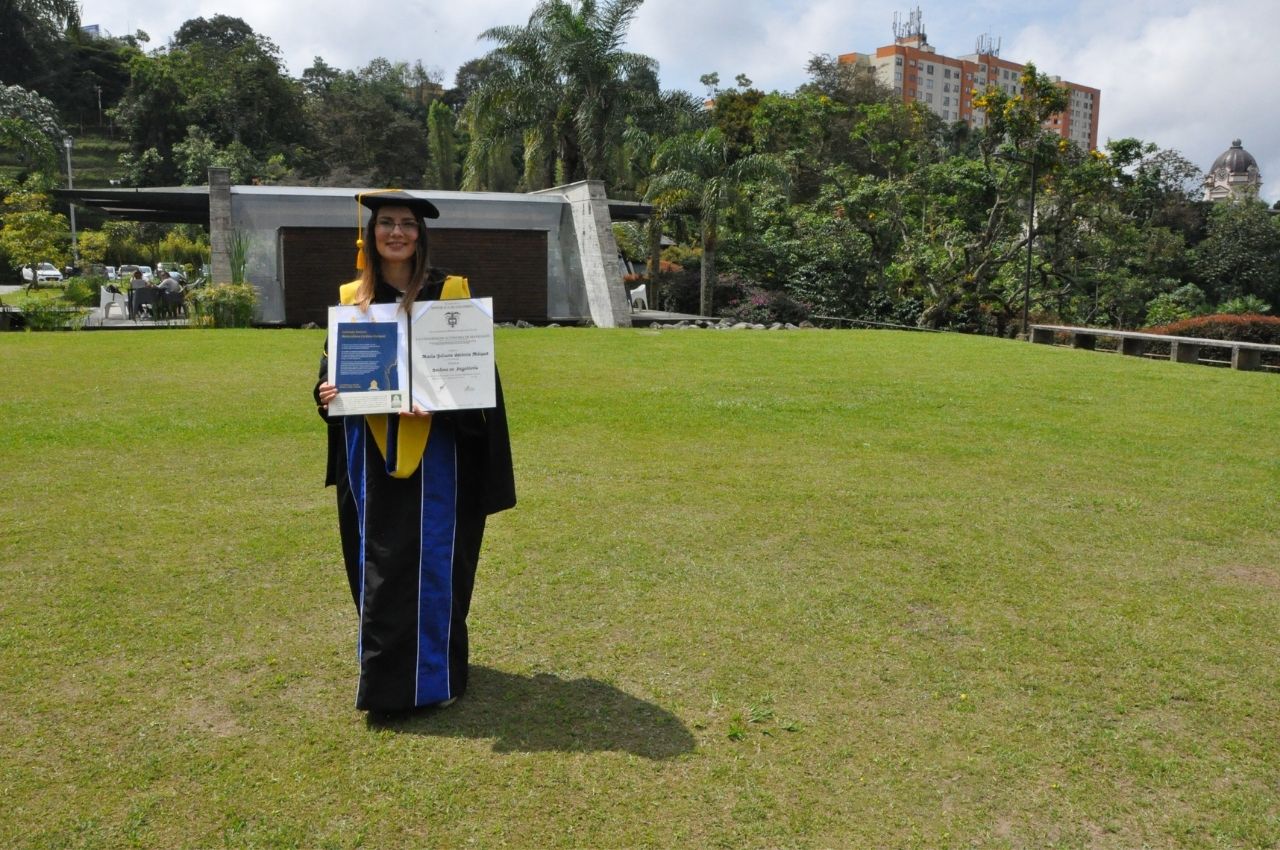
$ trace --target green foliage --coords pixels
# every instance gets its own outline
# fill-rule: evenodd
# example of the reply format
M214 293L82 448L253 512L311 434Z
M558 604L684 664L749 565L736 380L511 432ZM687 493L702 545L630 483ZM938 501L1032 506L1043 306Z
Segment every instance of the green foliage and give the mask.
M29 169L42 169L56 172L65 132L60 124L54 104L36 93L16 85L4 85L0 82L0 146L14 150Z
M16 299L15 304L22 312L25 328L29 331L79 330L83 328L88 316L88 310L70 305L61 299L40 298L28 296Z
M196 327L231 328L243 328L251 325L259 299L257 287L246 283L210 284L190 290L187 294L186 300L191 326Z
M231 284L245 284L245 274L247 266L250 243L249 235L241 230L237 230L232 233L230 241Z
M1147 304L1146 320L1147 326L1159 326L1181 321L1204 313L1207 308L1204 292L1194 284L1186 284L1170 292L1159 294Z
M441 101L435 101L430 105L427 121L428 145L430 156L430 172L427 178L427 188L437 188L451 191L457 187L457 156L453 112Z
M82 276L72 278L66 281L63 288L62 299L66 304L84 307L96 306L100 301L99 286L105 286L108 282L105 278L89 277Z
M3 200L4 210L0 215L0 247L8 256L15 269L25 265L33 266L40 262L50 262L59 267L65 265L69 255L69 225L66 216L48 211L49 198L45 194L34 189L31 182L10 192Z
M1271 305L1256 296L1248 295L1230 299L1224 302L1218 306L1217 312L1227 314L1263 314L1271 312Z
M1251 199L1242 199L1214 204L1209 216L1207 237L1195 249L1196 264L1212 297L1220 301L1250 294L1270 303L1280 302L1280 221L1268 211L1264 203Z
M467 105L466 115L472 138L464 184L469 188L493 188L483 183L494 148L512 150L517 143L523 146L524 189L531 190L584 178L606 180L609 176L612 147L619 147L627 115L634 109L659 100L655 63L651 58L619 49L642 0L586 0L572 4L566 0L539 0L525 25L494 27L482 33L481 38L498 44L485 58L490 67Z
M290 152L306 139L300 86L285 75L277 46L239 19L217 15L212 20L195 19L185 23L167 52L134 55L130 61L131 84L112 114L129 139L132 150L123 164L137 185L152 185L176 178L185 182L203 182L208 164L229 164L243 183L260 175L271 156Z

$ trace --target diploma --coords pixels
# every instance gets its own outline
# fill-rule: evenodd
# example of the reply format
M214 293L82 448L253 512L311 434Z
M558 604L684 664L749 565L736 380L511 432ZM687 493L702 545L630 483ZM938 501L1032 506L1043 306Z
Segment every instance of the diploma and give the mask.
M424 409L430 411L487 408L496 406L493 313L492 298L475 298L420 302L414 305L410 318L409 364L413 400Z
M374 304L366 311L354 306L329 307L328 334L328 379L340 392L330 403L329 416L398 413L410 410L410 393L407 384L407 344L402 328L402 315L397 314L398 304Z

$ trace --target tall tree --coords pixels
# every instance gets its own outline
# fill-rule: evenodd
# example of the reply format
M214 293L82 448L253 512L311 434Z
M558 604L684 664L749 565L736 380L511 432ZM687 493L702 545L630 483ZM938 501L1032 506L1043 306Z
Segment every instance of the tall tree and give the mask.
M485 58L495 65L470 102L473 144L491 148L495 139L519 136L525 148L526 188L541 188L555 180L607 179L610 150L619 144L627 109L645 97L657 97L656 89L646 90L636 82L656 81L654 60L622 49L628 29L643 0L580 0L576 4L560 0L540 0L526 25L497 27L486 31L481 38L498 44Z
M456 151L453 112L441 101L436 101L431 104L428 114L428 144L430 155L430 171L427 181L427 187L449 190L456 189Z
M657 151L654 164L659 172L650 184L648 197L669 209L684 209L696 213L699 220L702 251L700 274L700 310L703 315L711 315L716 274L716 253L719 244L722 215L745 200L744 190L749 182L758 180L786 184L788 176L784 163L778 157L768 154L752 154L732 161L730 147L721 131L714 127L701 133L684 135L666 141Z

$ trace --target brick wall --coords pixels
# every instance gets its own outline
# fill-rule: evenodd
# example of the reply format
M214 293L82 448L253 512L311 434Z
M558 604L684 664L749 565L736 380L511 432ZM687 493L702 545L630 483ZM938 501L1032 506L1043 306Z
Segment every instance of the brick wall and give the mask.
M546 231L458 229L433 228L429 230L431 262L448 273L467 277L474 297L493 297L496 321L544 321L547 317L547 236ZM281 228L280 249L286 324L301 325L311 321L323 327L327 321L327 308L336 303L338 286L356 277L354 234L352 229L321 228Z

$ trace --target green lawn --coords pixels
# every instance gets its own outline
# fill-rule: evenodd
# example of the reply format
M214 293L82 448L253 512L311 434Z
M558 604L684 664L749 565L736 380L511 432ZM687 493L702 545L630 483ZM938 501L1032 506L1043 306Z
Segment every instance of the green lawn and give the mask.
M744 332L541 329L499 331L521 505L491 520L473 608L474 687L455 707L391 728L369 728L355 709L354 615L340 561L331 491L323 490L323 430L309 399L321 332L207 331L0 335L0 847L396 848L1276 847L1280 838L1280 378L972 337L881 332Z

